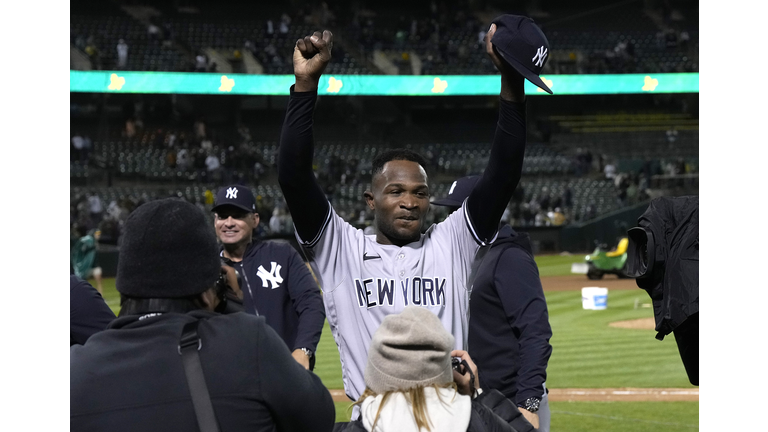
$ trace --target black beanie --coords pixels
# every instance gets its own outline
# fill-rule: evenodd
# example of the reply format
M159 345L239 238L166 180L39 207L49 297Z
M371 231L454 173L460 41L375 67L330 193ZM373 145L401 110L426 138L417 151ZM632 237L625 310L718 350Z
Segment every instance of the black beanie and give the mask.
M177 198L170 198L147 202L140 206L130 214L125 223L125 231L119 253L116 287L119 292L132 297L145 298L178 298L199 294L213 287L220 274L219 250L213 227L208 224L202 211L192 204Z

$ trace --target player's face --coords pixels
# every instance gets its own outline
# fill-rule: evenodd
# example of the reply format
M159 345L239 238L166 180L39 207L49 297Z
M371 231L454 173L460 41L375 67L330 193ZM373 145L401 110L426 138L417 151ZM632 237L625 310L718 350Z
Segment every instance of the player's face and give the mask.
M365 194L367 204L374 211L378 243L404 245L419 239L421 232L421 228L429 209L429 191L426 172L418 163L410 161L396 160L387 162L384 166L382 171L373 178L372 191Z
M259 214L247 212L234 206L225 206L215 211L214 225L217 236L222 243L226 245L246 244L252 241L252 232L259 223Z

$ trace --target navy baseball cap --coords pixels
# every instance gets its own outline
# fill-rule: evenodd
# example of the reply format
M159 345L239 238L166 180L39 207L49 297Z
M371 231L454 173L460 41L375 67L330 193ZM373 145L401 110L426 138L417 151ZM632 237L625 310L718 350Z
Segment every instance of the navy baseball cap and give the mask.
M453 182L447 196L440 200L433 201L432 204L441 206L460 207L473 190L480 177L479 175L463 177Z
M495 18L492 22L497 28L491 41L504 60L518 72L534 84L550 94L554 94L539 76L549 56L549 46L547 38L538 26L534 23L533 19L523 16L506 14Z
M248 187L241 185L232 185L223 187L217 192L212 210L215 212L218 208L229 205L237 207L248 212L256 212L256 204L254 196L250 189Z

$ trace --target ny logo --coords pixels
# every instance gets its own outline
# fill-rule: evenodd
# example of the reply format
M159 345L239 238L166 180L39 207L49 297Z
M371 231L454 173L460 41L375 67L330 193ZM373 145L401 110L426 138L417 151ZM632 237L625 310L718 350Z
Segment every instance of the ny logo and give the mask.
M226 194L226 199L236 199L238 191L237 188L233 187L229 188L228 187Z
M448 195L452 194L457 184L457 181L454 181L452 184L452 185L448 193Z
M279 284L283 282L283 279L280 274L281 267L282 266L273 261L271 264L271 269L268 273L261 264L258 269L257 276L261 278L263 287L268 287L268 280L271 285L270 289L275 289L279 287Z
M542 66L544 61L547 56L547 49L542 46L537 50L537 54L533 57L532 61L534 62L535 66Z

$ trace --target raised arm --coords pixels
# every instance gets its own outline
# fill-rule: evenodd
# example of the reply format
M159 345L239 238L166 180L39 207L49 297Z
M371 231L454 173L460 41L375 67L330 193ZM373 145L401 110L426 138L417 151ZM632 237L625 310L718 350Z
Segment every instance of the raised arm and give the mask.
M468 213L478 238L487 244L494 238L502 215L521 177L526 139L524 77L502 60L490 42L497 28L494 23L486 36L486 52L501 73L501 84L499 118L492 146L488 165L469 197L466 204Z
M292 88L281 135L278 157L278 180L298 233L303 241L312 241L320 231L329 213L329 203L312 170L312 163L314 151L313 128L313 114L317 95L318 83L321 75L330 60L333 41L333 35L329 30L322 33L318 32L297 41L294 50L293 61L296 83Z

